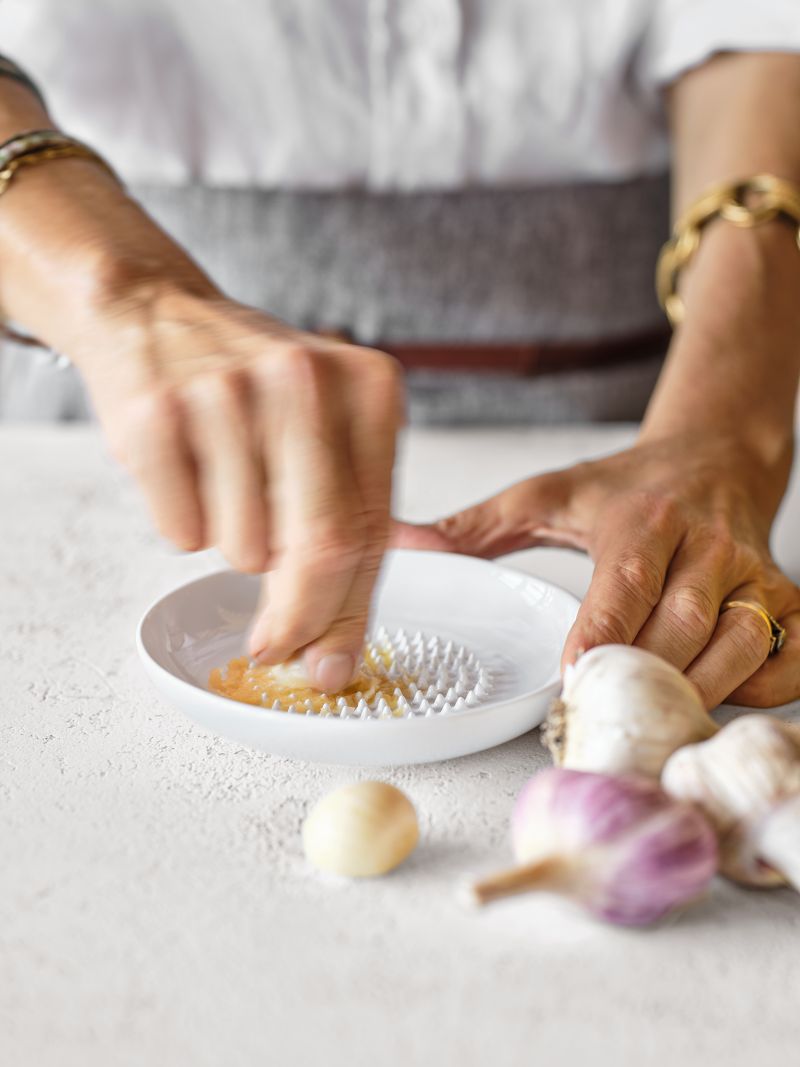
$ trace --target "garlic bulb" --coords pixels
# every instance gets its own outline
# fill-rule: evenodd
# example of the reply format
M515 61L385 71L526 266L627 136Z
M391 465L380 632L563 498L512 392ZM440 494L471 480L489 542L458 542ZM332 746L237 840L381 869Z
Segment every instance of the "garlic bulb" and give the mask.
M725 726L718 735L705 743L686 747L675 753L665 765L662 778L663 786L672 796L691 801L701 807L716 828L720 839L721 871L732 879L748 885L765 886L785 884L788 879L800 890L800 732L797 727L766 715L746 715Z
M472 888L479 903L530 890L547 890L573 898L594 915L611 923L635 926L648 924L704 894L714 875L718 856L714 830L694 806L669 798L654 781L640 776L619 777L551 768L530 779L519 795L512 816L512 839L515 856L522 866L486 879Z
M657 778L667 758L679 747L712 736L718 728L706 711L695 687L681 672L654 654L631 646L607 645L593 648L565 671L562 698L554 703L543 729L543 739L558 766L574 769L612 774L637 773Z
M800 892L800 792L789 799L778 804L765 820L760 833L760 857L775 870L780 872L785 880Z
M370 877L384 874L396 867L414 850L418 840L418 823L414 807L404 793L389 784L373 781L366 781L339 788L320 800L306 819L303 828L304 851L309 861L323 871L350 877Z

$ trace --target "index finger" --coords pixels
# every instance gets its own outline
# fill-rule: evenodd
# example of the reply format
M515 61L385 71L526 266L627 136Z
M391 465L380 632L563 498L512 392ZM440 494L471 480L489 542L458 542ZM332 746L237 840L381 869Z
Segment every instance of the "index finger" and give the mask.
M372 595L389 536L392 481L397 431L403 415L399 368L390 358L378 352L364 352L358 380L354 382L350 400L352 416L349 423L352 466L360 500L364 534L364 550L350 588L337 618L327 632L306 650L306 662L313 677L318 664L341 647L357 647L360 652L366 630Z
M273 519L278 553L276 570L271 574L269 604L255 623L250 640L251 650L264 662L275 663L288 658L326 633L341 611L364 551L364 533L360 502L353 476L344 406L336 392L336 369L302 348L289 350L281 359L277 371L262 384L268 436L269 463L274 473L270 483ZM349 636L341 647L330 650L331 663L320 662L318 669L328 676L310 679L329 691L343 688L351 679L364 634L357 638Z
M624 514L619 516L603 537L603 546L596 560L595 570L589 589L566 641L562 657L562 668L574 662L580 654L596 646L606 644L631 644L659 601L664 587L667 572L681 539L679 532L672 523L631 529L631 524Z

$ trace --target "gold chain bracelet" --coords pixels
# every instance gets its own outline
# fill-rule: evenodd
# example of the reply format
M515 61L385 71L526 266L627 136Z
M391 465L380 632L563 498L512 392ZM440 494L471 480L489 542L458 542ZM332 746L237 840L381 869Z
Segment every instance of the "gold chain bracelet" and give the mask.
M39 148L17 156L7 163L0 172L0 196L6 191L17 171L21 168L52 160L66 158L81 158L90 160L103 168L113 179L119 183L119 179L109 164L98 154L88 147L78 142L71 142L66 144L43 148Z
M788 220L797 228L796 239L800 250L800 186L769 174L761 174L745 180L715 185L704 193L674 224L672 235L660 251L656 271L656 290L659 302L673 327L680 325L684 317L684 303L678 293L678 283L681 272L691 261L698 249L704 228L716 218L721 218L743 228L752 228L777 218Z

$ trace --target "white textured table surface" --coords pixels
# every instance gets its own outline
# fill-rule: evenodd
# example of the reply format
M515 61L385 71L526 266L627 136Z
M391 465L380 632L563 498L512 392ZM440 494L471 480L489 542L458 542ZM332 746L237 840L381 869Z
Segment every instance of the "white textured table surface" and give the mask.
M342 886L318 878L303 863L299 832L306 809L327 789L358 776L353 771L293 763L246 750L205 734L155 698L135 658L132 632L142 610L160 591L218 565L209 557L178 558L152 535L133 490L106 459L94 430L6 429L0 431L0 822L0 1062L9 1067L76 1067L412 1064L470 1067L581 1064L683 1067L797 1062L800 1033L800 899L788 891L747 892L719 882L709 900L679 920L648 932L623 932L599 926L546 896L521 899L480 914L463 909L454 890L464 872L483 870L508 860L507 819L516 790L546 758L534 735L461 761L383 773L412 796L422 817L424 841L410 862L386 880ZM415 433L408 443L400 493L403 514L422 519L477 498L528 472L614 449L630 437L628 429L593 429L540 432ZM515 557L513 562L582 592L589 566L573 554L543 551ZM778 531L779 555L800 576L800 491L795 487Z

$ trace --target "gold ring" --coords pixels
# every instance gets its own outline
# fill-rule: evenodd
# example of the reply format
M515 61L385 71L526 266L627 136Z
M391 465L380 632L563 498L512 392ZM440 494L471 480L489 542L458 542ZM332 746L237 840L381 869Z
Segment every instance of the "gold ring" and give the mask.
M722 604L721 613L732 608L744 608L758 615L765 623L768 629L770 640L769 656L776 654L783 648L786 637L786 630L767 610L764 606L754 601L742 600L730 600Z

